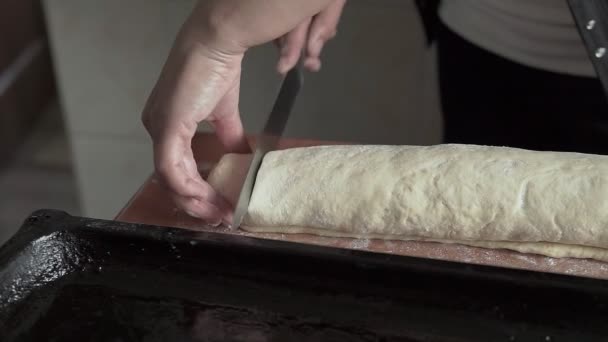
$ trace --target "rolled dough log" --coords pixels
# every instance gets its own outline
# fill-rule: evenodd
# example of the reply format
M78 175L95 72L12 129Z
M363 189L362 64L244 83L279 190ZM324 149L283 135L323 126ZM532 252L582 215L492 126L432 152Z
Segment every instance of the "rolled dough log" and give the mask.
M362 145L356 146L321 146L274 151L266 155L258 173L243 229L256 232L307 233L328 236L432 241L492 248L501 248L556 257L590 258L608 261L608 157L575 153L539 152L511 148L463 145L440 145L427 147ZM226 155L210 174L209 182L234 204L251 155Z

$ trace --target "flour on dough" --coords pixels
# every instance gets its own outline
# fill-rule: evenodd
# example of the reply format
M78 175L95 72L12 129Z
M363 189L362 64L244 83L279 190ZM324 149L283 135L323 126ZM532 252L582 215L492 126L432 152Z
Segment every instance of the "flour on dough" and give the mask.
M306 233L329 236L431 241L462 244L491 248L503 248L558 257L590 258L608 261L608 157L575 153L539 152L512 148L465 145L440 145L427 147L358 145L354 146L323 146L291 149L271 152L266 155L258 173L249 208L243 224L243 229L259 232ZM248 155L226 155L208 178L211 184L233 202L243 180L233 174L235 169L246 169Z

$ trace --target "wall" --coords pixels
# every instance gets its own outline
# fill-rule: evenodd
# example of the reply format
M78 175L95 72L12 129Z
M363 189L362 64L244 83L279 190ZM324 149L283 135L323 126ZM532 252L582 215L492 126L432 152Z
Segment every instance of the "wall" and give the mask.
M9 0L0 2L0 167L13 157L15 151L30 131L33 123L55 95L54 81L49 53L46 44L46 37L42 13L39 3L34 0Z
M45 7L65 113L72 142L84 213L88 216L110 218L116 214L152 170L150 142L140 123L139 117L147 96L156 79L177 30L192 6L193 1L145 0L122 1L118 0L44 0ZM412 2L397 0L351 0L347 6L338 36L325 51L323 72L315 75L307 75L304 91L288 127L289 136L375 143L430 144L439 141L439 123L433 54L425 49L419 21ZM279 79L274 72L276 53L271 45L255 49L247 55L244 66L241 96L241 110L247 130L253 134L260 129L276 94Z

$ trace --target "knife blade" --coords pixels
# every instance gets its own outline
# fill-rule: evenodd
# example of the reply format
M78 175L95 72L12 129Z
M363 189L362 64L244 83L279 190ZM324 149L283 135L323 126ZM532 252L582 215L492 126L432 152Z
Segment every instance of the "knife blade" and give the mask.
M285 76L271 112L261 133L257 138L255 151L242 188L239 195L233 217L233 221L230 227L233 231L240 226L247 211L259 168L266 153L277 149L278 144L283 133L298 94L303 84L303 77L300 65L296 65Z

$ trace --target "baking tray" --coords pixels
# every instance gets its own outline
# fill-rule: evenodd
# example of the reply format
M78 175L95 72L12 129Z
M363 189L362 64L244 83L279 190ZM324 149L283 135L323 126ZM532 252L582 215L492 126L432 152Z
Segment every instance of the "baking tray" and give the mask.
M17 234L0 249L0 341L566 341L608 341L608 283L602 280L341 249L217 233L123 223L76 217L57 211L38 211L28 218Z

